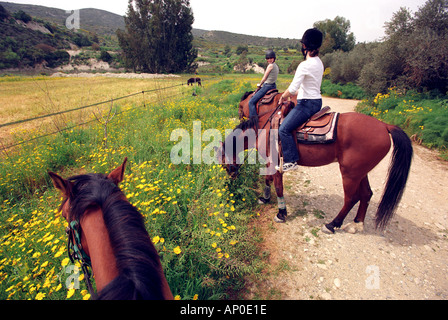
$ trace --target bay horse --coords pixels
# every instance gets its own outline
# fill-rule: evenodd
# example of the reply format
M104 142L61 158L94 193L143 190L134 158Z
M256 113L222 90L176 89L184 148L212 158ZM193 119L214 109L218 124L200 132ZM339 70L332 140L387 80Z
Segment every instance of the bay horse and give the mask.
M300 157L299 165L310 167L324 166L338 161L342 178L344 197L344 205L333 221L323 226L321 231L334 234L336 229L341 228L346 217L355 204L360 203L354 222L355 231L362 231L368 206L373 193L369 184L368 174L387 155L391 148L391 136L394 148L387 181L383 195L376 214L376 228L384 229L392 217L403 194L409 173L413 155L413 150L411 140L401 128L384 123L370 116L353 112L340 114L337 126L337 136L336 141L330 144L297 144ZM229 174L234 177L237 173L240 166L237 162L238 153L243 150L235 150L236 146L242 146L241 149L257 148L259 154L265 158L268 166L272 165L270 139L266 138L270 133L273 115L279 111L278 104L281 94L278 94L271 103L260 107L258 128L264 128L258 131L256 142L247 138L246 130L255 129L255 124L250 120L241 122L232 135L228 136L217 154ZM287 214L283 191L283 175L276 170L274 174L266 175L264 195L260 200L264 203L269 202L270 197L271 183L274 182L278 200L279 211L274 221L279 222L286 219ZM240 119L247 118L249 114L248 102L252 94L247 92L242 98L239 107ZM290 107L294 107L296 103L296 96L290 103Z
M60 208L63 216L69 224L68 228L70 249L69 254L71 259L80 259L85 273L84 265L89 265L93 271L98 294L90 293L99 300L157 300L174 299L163 272L158 254L145 227L143 217L133 205L129 203L118 185L123 180L127 157L122 164L108 175L98 174L92 174L80 175L65 179L52 172L48 172L55 187L61 191L63 198ZM88 280L89 291L93 290Z

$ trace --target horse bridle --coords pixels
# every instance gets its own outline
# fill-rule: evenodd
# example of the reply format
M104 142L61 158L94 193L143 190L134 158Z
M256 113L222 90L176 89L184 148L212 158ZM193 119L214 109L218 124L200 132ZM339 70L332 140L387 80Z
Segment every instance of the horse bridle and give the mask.
M75 263L75 260L79 261L84 275L85 282L88 288L91 297L95 297L95 292L93 289L90 278L91 278L91 274L88 268L92 269L91 259L83 249L81 242L81 224L76 220L71 221L66 229L66 233L68 237L67 248L69 257L72 263Z
M269 118L261 129L262 130L264 130L268 123L271 123L273 118L279 109L280 108L282 107L282 104L278 104L277 106L272 113ZM243 164L238 168L240 169L247 161L247 160L253 151L254 149L251 150L251 151L246 154ZM239 174L240 170L238 170L236 175L235 178L239 176ZM269 111L263 114L261 115L263 116L269 113ZM258 140L258 131L257 134L257 142ZM261 117L260 115L259 117Z

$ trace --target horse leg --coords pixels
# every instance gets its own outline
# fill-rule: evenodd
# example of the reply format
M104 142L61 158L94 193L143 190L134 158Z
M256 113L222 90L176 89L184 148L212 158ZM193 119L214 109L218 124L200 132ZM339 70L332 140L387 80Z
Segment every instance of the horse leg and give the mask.
M358 209L357 214L354 220L354 223L350 223L343 227L346 232L354 234L360 232L364 232L364 223L366 215L367 210L370 203L371 197L374 195L370 187L368 176L367 176L361 181L358 192L360 200L360 204Z
M267 175L265 179L265 186L262 197L259 197L259 204L266 204L270 202L271 196L271 184L274 179L275 178L271 175Z
M286 222L287 214L286 204L285 202L283 190L283 175L278 172L273 176L274 180L274 183L276 191L278 203L279 213L274 217L274 221L278 223L284 223Z
M373 193L370 187L369 181L367 175L361 182L359 190L360 198L360 206L359 206L357 214L354 221L356 223L364 223L365 218L368 207L370 203L370 201L373 195Z
M360 183L358 179L354 179L346 177L343 177L344 197L344 205L343 207L337 216L331 223L327 224L323 227L322 231L326 233L330 233L335 234L335 228L341 228L343 222L347 215L360 199L360 193L359 191L360 187Z

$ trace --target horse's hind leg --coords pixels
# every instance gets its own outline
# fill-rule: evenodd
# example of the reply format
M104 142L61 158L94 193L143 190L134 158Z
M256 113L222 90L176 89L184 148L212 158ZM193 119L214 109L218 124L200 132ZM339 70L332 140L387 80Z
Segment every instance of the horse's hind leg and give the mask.
M366 215L367 210L373 193L370 187L369 181L367 175L361 182L359 188L358 193L360 200L360 204L358 209L357 214L354 220L354 223L350 223L343 227L346 232L353 233L363 232L364 228L364 223Z
M325 225L322 230L326 233L334 233L336 228L341 228L345 218L350 211L356 204L361 199L360 192L360 183L359 179L354 179L343 176L344 198L344 205L343 207L335 219L330 223Z
M370 203L370 201L373 195L373 193L370 187L369 181L367 175L361 182L359 187L360 203L357 214L354 221L356 223L364 223L364 222L366 215L367 210Z

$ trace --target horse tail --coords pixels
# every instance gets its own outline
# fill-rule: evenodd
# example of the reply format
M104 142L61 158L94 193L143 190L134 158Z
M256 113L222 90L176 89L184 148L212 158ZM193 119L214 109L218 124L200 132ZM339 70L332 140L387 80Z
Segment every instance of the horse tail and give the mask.
M387 128L392 137L394 147L391 164L390 164L386 186L376 215L376 228L383 230L387 225L393 216L397 206L401 199L405 188L409 173L413 155L413 149L411 140L401 128L394 126L388 126Z

